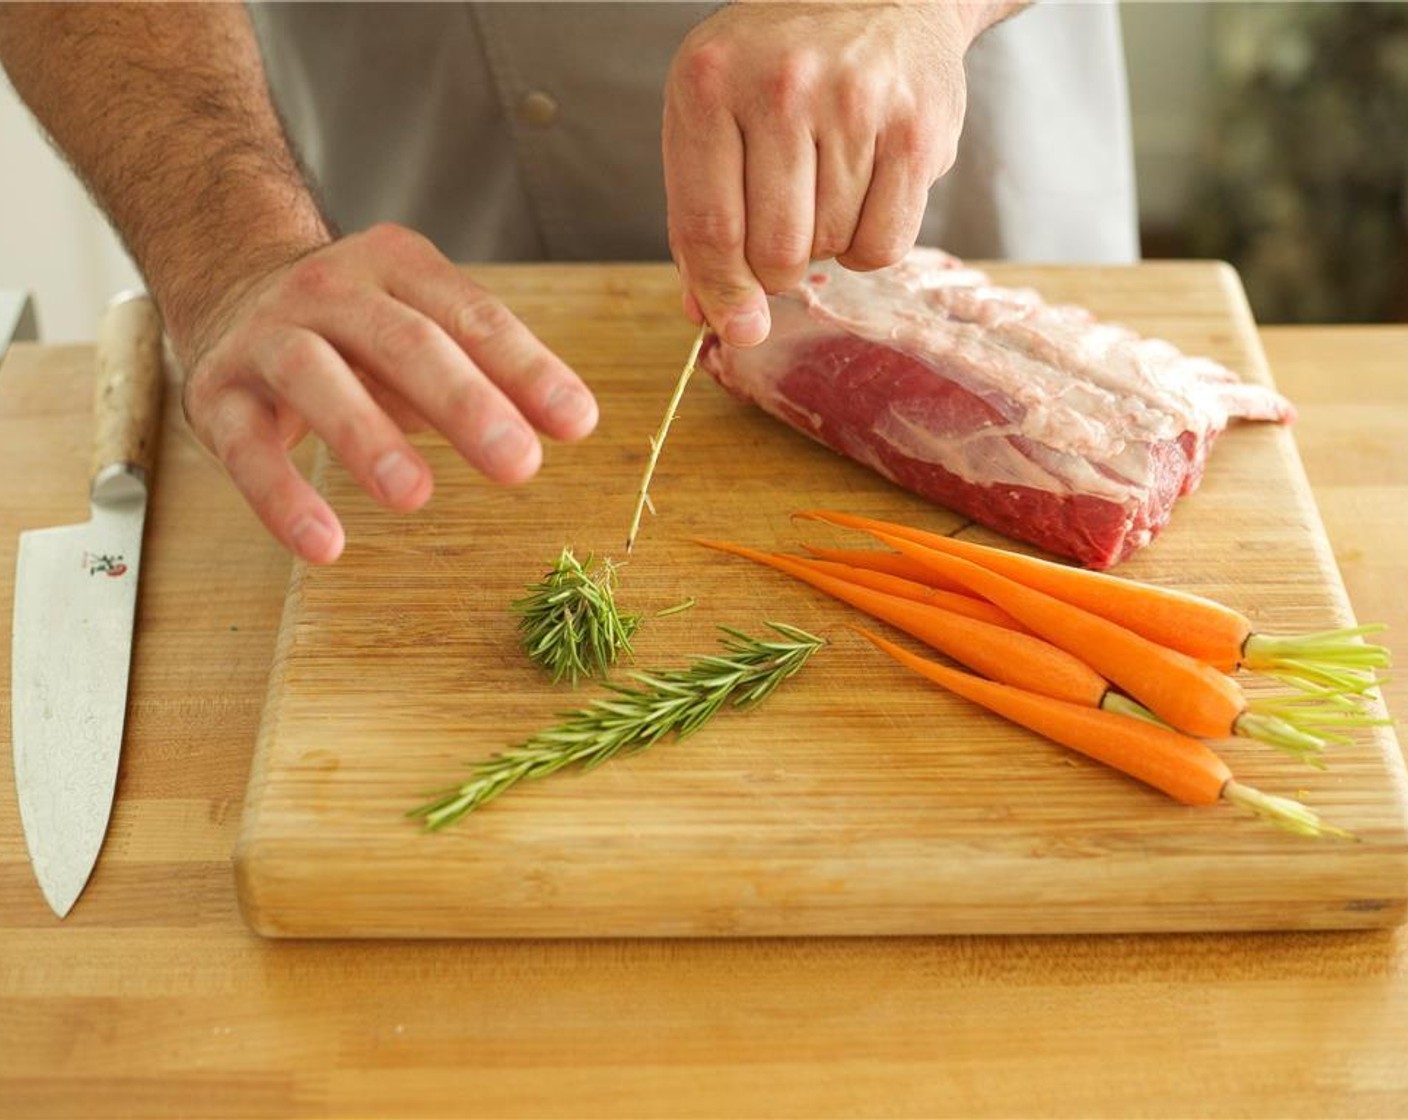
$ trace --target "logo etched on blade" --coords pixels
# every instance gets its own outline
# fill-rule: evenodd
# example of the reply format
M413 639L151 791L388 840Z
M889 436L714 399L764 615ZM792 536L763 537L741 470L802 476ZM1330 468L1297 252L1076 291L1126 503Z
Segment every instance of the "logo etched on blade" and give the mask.
M127 565L123 562L123 556L119 554L95 554L84 551L82 563L90 576L102 573L111 578L120 578L129 570Z

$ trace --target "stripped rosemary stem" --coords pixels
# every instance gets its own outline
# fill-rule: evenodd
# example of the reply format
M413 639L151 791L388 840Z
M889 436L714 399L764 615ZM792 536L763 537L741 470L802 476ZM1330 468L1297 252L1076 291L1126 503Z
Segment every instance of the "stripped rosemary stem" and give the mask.
M562 716L561 723L474 765L470 779L408 814L422 819L429 830L439 830L489 802L520 781L542 778L570 765L590 769L623 752L633 752L652 745L671 733L682 739L696 730L728 704L741 709L755 705L798 671L826 641L789 625L769 622L778 638L758 639L724 626L723 653L696 658L687 668L629 674L639 686L607 685L613 694Z
M650 453L640 485L626 540L626 551L628 556L633 548L639 528L643 510L648 506L653 516L655 511L648 494L648 489L669 429L696 366L697 360L709 327L705 324L699 328L684 366L678 378L658 431L649 441Z
M621 654L631 654L631 639L639 625L641 616L621 612L615 602L616 566L608 559L593 571L591 555L583 565L568 547L563 548L553 568L537 583L527 587L528 594L511 604L520 617L518 628L523 647L529 658L549 673L554 683L567 677L574 686L580 677L606 676Z

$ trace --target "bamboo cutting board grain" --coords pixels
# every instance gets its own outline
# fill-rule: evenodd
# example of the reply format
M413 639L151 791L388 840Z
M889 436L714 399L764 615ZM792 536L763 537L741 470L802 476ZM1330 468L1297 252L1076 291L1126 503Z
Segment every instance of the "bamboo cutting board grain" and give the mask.
M823 505L998 541L731 399L701 375L687 393L651 488L656 507L622 573L622 605L651 615L694 596L694 609L646 621L636 641L637 667L676 665L714 649L719 624L760 633L767 618L800 625L833 641L804 671L753 713L727 712L683 743L665 743L583 775L568 772L520 787L442 834L424 835L404 812L465 774L464 765L523 738L602 691L550 686L519 653L508 603L567 545L620 559L640 469L693 330L679 315L674 273L663 266L498 266L476 272L595 387L604 413L598 433L581 445L550 447L539 478L516 490L484 483L434 436L417 437L437 474L436 497L420 515L396 516L377 510L337 464L320 464L319 484L349 528L346 556L332 568L294 570L236 855L239 900L253 929L272 936L657 936L976 933L1370 927L1402 921L1408 896L1408 783L1390 730L1363 731L1319 773L1256 744L1228 743L1223 753L1243 782L1305 800L1361 842L1312 842L1273 829L1228 807L1189 809L912 678L847 631L851 610L779 575L697 547L695 535L790 549L824 534L789 521L792 510ZM1120 573L1213 596L1248 613L1264 630L1305 630L1353 621L1288 429L1244 424L1221 437L1201 489L1178 505L1170 529ZM1103 269L993 267L993 274L1219 359L1253 380L1269 377L1237 277L1217 264L1169 263Z

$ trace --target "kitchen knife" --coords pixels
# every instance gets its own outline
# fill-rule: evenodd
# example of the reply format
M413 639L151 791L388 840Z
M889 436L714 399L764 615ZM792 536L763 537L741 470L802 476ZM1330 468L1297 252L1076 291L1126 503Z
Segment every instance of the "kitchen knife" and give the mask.
M153 304L143 293L124 293L109 305L100 324L96 348L95 421L89 520L82 524L23 532L19 538L12 643L12 745L19 808L32 865L46 900L57 915L65 917L88 881L104 839L112 807L123 731L143 530L159 425L162 377L161 324Z

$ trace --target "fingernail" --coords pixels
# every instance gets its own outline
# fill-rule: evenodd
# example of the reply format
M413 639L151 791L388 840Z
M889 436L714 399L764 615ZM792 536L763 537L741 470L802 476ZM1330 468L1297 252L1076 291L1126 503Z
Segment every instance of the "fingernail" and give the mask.
M728 321L723 332L725 342L732 346L745 347L757 345L763 341L767 335L769 327L769 318L765 310L755 309L735 316Z
M420 483L421 473L417 466L401 452L393 451L382 456L375 464L373 472L377 483L384 497L389 501L398 502L410 496Z
M333 542L333 534L329 526L314 516L304 514L294 524L290 534L293 545L299 554L311 558L321 558L326 554Z
M522 425L506 421L494 424L486 431L482 446L482 451L488 468L495 473L518 475L535 439Z
M545 403L549 419L555 425L563 427L575 427L590 416L595 410L593 401L589 394L579 386L570 383L557 385L550 392Z

